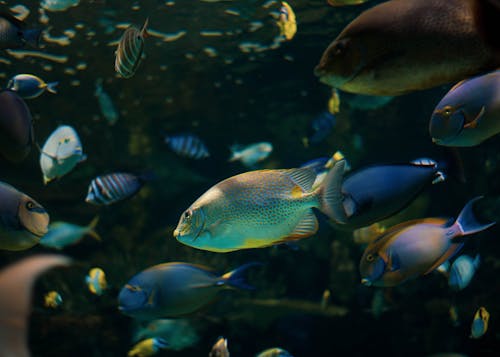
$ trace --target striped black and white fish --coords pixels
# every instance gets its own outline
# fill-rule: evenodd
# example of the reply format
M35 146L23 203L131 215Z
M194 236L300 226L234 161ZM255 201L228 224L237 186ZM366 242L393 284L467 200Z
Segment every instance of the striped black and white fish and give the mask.
M147 35L148 18L146 20L141 30L132 25L126 29L119 42L118 47L115 53L115 71L124 78L131 78L135 73L141 61L144 49L144 39Z
M196 136L192 134L178 134L180 135L168 136L165 138L165 142L170 148L173 151L180 156L186 157L194 159L202 159L211 156L206 146L202 140Z
M142 188L146 181L142 176L140 176L128 173L113 173L106 175L97 177L91 181L85 201L92 204L99 205L109 205L133 196Z

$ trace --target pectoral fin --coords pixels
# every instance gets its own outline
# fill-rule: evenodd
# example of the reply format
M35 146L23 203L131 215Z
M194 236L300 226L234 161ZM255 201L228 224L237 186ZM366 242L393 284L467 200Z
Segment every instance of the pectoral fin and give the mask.
M283 239L284 241L291 240L295 240L303 238L308 237L316 233L318 229L318 223L317 219L315 215L311 209L309 209L302 219L299 222L290 235Z
M474 119L470 122L464 125L464 129L474 129L478 126L481 119L484 115L485 111L485 107L483 106L480 111Z

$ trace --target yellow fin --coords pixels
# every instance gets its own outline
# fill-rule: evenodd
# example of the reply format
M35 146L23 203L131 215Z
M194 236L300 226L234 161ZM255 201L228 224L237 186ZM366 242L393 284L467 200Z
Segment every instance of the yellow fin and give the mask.
M316 217L311 208L305 214L303 218L302 218L294 229L290 234L290 235L284 238L283 241L295 240L308 237L315 234L318 229L318 222Z
M292 198L301 198L303 195L303 191L301 187L299 186L294 186L292 189L291 194Z

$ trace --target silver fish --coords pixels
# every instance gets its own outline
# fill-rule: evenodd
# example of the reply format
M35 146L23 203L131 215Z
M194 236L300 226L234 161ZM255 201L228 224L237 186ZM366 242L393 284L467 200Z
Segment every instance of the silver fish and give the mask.
M90 183L87 196L85 200L88 203L99 205L109 205L133 196L140 190L146 181L143 177L128 173L115 173L97 177Z

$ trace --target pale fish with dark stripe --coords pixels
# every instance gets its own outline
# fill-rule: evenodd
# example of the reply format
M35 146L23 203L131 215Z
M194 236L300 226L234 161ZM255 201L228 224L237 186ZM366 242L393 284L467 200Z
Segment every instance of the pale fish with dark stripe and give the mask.
M180 135L168 136L165 138L165 142L169 147L173 151L180 156L186 157L194 159L202 159L211 156L205 144L200 138L195 135L191 134L178 134Z
M140 64L144 50L144 39L147 35L147 30L148 20L147 18L141 30L132 25L126 29L119 42L118 47L115 53L115 70L122 78L131 78L135 73L139 64Z
M146 180L141 176L128 173L113 173L106 175L97 177L90 183L87 196L85 200L88 203L99 205L109 205L133 196L142 188Z

